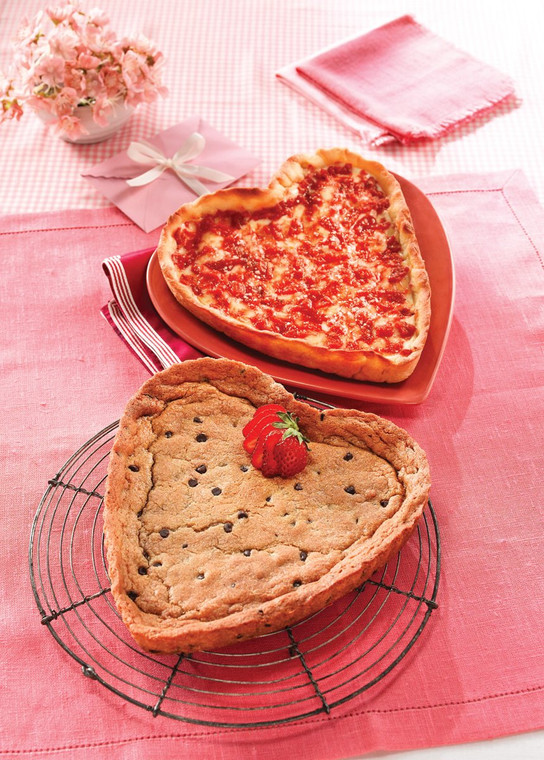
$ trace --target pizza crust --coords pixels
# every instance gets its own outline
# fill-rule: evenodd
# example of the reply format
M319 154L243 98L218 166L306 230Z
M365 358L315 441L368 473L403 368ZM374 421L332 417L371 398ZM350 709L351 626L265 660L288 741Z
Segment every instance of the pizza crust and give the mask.
M294 398L282 386L256 368L231 360L204 358L175 365L149 379L127 405L111 452L104 506L104 537L112 594L123 621L138 644L146 650L170 653L218 648L294 624L356 588L401 548L413 531L427 503L431 483L425 453L405 431L385 419L356 410L333 409L322 412ZM252 466L242 446L242 429L259 405L279 402L299 418L300 426L310 438L309 465L293 478L266 478Z
M411 216L398 181L381 163L367 160L349 150L336 148L328 150L319 150L313 155L296 155L286 161L267 188L228 188L201 197L192 203L186 204L170 217L162 231L157 249L157 257L167 284L177 301L197 318L233 339L264 354L292 363L356 380L391 383L401 382L411 375L419 360L427 338L431 317L430 284L415 233ZM326 347L301 338L287 337L276 331L261 329L205 303L181 277L173 259L179 248L175 236L177 230L186 225L218 212L236 210L252 212L278 204L305 176L309 169L328 167L335 164L349 164L373 176L389 200L388 212L401 246L404 263L409 270L411 296L415 315L415 333L405 344L405 355L385 353L363 345L359 350Z

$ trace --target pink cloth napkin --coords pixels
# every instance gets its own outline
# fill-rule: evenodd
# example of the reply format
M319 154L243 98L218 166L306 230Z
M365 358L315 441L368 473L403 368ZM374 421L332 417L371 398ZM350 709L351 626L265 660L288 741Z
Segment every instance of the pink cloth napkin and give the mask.
M126 149L82 173L83 177L112 202L145 231L149 232L164 224L170 214L177 210L182 204L193 201L199 196L188 186L170 169L164 170L159 177L145 185L134 187L128 185L126 181L143 174L150 169L150 165L144 165L131 159ZM185 142L195 133L201 134L206 142L201 153L186 162L191 166L199 165L229 175L230 179L221 181L201 180L205 187L212 192L234 182L257 166L260 160L219 132L199 116L193 116L145 141L158 150L166 158L172 158Z
M408 145L423 139L439 138L466 122L489 111L513 96L515 88L509 78L485 63L458 49L421 25L411 16L405 15L370 32L335 46L278 72L278 77L308 97L378 145L395 139Z
M361 405L405 427L428 452L432 475L432 499L441 534L442 568L436 609L412 650L385 679L329 713L279 726L232 729L179 722L142 709L89 677L42 624L28 577L28 543L33 517L49 480L84 442L115 420L149 373L97 313L112 296L108 280L100 273L103 260L154 247L157 235L145 235L116 209L3 218L0 233L0 253L4 266L0 311L5 324L17 325L16 340L8 331L1 341L4 433L0 439L3 562L0 589L0 668L2 675L2 708L0 712L0 756L97 759L206 757L229 760L255 756L267 760L287 755L303 760L333 760L362 754L460 743L544 728L544 584L541 570L544 542L541 478L544 446L544 369L541 350L544 340L544 212L520 171L492 175L433 178L417 183L429 196L447 229L455 261L457 281L455 311L450 336L432 393L420 406ZM73 646L71 633L87 610L84 605L53 620L54 630ZM82 656L106 680L101 642L89 634ZM78 590L68 566L62 582L77 596ZM85 585L93 586L96 567L89 557ZM195 695L179 690L180 699L190 703ZM43 575L55 574L55 555ZM111 611L108 595L95 601ZM58 528L69 542L71 525ZM105 666L116 669L113 654ZM100 535L95 563L100 566ZM85 507L85 494L74 506ZM92 631L94 615L85 617Z

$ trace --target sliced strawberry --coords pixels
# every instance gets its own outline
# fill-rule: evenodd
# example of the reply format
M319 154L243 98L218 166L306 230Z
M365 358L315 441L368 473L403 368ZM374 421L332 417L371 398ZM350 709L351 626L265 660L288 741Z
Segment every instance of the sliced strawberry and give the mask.
M245 426L242 431L243 436L247 436L251 430L253 425L262 415L271 413L284 412L286 411L282 405L276 404L267 404L257 408L252 418Z
M265 427L261 432L258 437L251 456L251 462L254 467L261 470L263 461L265 440L270 433L274 431L272 427Z
M244 438L243 447L251 455L251 462L254 467L261 470L265 477L274 477L278 475L285 477L290 477L303 469L307 464L308 440L298 428L298 419L285 410L284 406L277 404L268 404L260 407L256 410L253 417L243 429Z
M250 431L246 436L243 445L244 449L249 453L252 453L263 430L271 430L275 422L278 422L278 418L276 412L272 412L269 414L263 414L256 420Z
M283 436L283 432L279 430L273 430L267 434L264 440L263 449L261 468L262 474L266 477L276 477L279 473L279 466L275 454L275 448L278 442L282 440Z
M278 421L277 412L271 411L253 418L245 427L246 432L243 434L246 438L253 435L254 431L262 429L263 422L267 420Z
M279 470L279 476L286 478L291 477L304 469L308 460L308 448L305 440L296 435L288 435L276 444L274 450L274 454Z

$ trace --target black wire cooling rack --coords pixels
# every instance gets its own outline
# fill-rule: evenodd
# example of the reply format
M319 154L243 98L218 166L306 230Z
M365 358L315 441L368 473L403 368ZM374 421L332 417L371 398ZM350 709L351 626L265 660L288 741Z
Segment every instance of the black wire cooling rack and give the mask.
M218 651L187 655L148 655L136 645L118 615L110 591L102 536L102 506L109 454L118 426L117 422L105 428L74 453L48 485L37 510L32 527L29 549L30 577L41 620L59 644L81 667L81 672L129 702L154 714L190 723L221 727L271 726L328 712L383 680L414 646L435 608L440 574L440 541L436 516L430 501L414 534L398 555L354 592L297 625Z

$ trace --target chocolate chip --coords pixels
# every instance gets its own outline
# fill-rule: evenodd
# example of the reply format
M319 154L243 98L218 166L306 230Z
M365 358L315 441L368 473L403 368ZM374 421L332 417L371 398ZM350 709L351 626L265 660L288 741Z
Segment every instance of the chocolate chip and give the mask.
M325 416L324 412L321 412L320 415L320 419L322 422L325 418Z
M173 432L171 431L166 431L165 433L165 437L167 438L171 438L173 436Z
M233 524L230 522L225 522L223 526L225 532L228 533L232 532L233 528Z
M187 548L188 546L188 544L187 543L183 543L182 546L182 548Z
M196 441L199 442L204 442L207 440L207 436L203 433L199 433L196 437Z
M243 551L244 556L249 557L251 554L251 550L249 549L247 549Z
M389 502L389 499L384 499L380 501L380 505L383 507L387 507Z
M239 519L248 518L248 514L246 512L242 511L240 511L237 516L238 518Z
M194 470L200 474L205 474L207 471L207 466L203 464L195 468L196 469Z
M212 494L215 496L217 496L221 494L222 493L222 489L218 487L215 487L211 489Z
M294 489L298 491L303 490L303 487L301 483L296 483L294 487Z
M188 485L191 487L196 487L198 484L198 480L192 478L188 480Z
M135 601L137 599L138 595L138 593L134 591L129 591L128 590L127 595L132 601Z
M141 518L143 514L143 507L137 514L137 518Z
M137 472L139 471L139 467L136 465L131 464L130 466L129 464L129 470L131 470L133 472Z
M193 418L193 422L198 423L196 424L200 424L202 423L202 419L200 417L196 416Z
M350 452L347 452L343 458L346 461L351 461L349 460L353 459L353 454Z
M293 581L293 587L298 587L302 585L302 581L300 579L296 579L298 580Z
M147 575L147 567L143 566L139 566L141 567L138 567L138 573L141 575Z
M308 556L306 551L301 550L300 553L300 557L301 561L305 561L307 559L307 555Z
M270 502L272 497L271 496L267 496L265 500L266 502Z
M170 532L169 529L164 528L160 530L159 535L163 538L164 538L168 537Z
M355 494L356 492L355 487L352 485L351 485L344 488L344 491L349 494Z
M162 566L162 562L160 561L155 561L152 563L154 567L160 567Z
M204 574L205 573L202 572L198 573L197 578L201 580L202 579L204 578Z
M241 465L240 469L244 472L247 472L249 468L247 465Z

